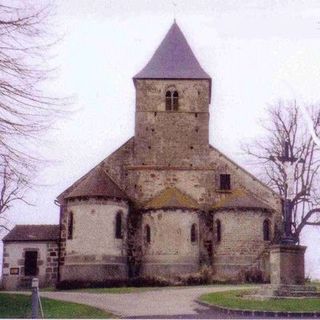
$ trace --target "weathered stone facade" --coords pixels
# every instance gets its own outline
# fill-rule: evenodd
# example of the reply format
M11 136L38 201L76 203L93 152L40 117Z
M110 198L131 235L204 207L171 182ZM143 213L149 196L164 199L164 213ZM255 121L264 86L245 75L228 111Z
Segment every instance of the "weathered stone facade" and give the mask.
M58 241L38 241L34 242L30 241L26 242L18 241L20 242L4 242L3 268L2 277L2 284L5 289L10 290L21 288L30 288L32 278L37 277L39 280L39 286L42 287L54 286L57 282L58 266ZM31 276L25 274L25 255L27 251L37 252L37 269L36 274Z
M124 201L119 201L94 198L88 199L71 199L67 202L66 209L62 212L61 219L62 231L61 240L60 263L60 281L67 280L92 281L100 281L117 278L122 279L126 279L128 274L127 259L127 227L128 204ZM115 230L116 216L120 211L122 219L122 238L115 238ZM67 239L68 221L68 213L73 212L73 231L72 239Z
M203 265L211 265L217 279L242 279L252 271L259 271L265 281L270 278L269 247L274 240L281 221L279 196L249 173L209 144L209 109L212 81L198 63L179 28L175 23L148 64L134 79L136 93L135 135L122 146L64 192L57 198L61 205L60 222L61 226L60 245L60 280L77 280L90 279L94 281L135 276L167 275L195 272ZM123 238L115 238L117 214L120 210L123 215L121 227ZM72 225L73 237L69 240L70 224L68 217L71 211L73 215ZM228 180L227 187L222 185L222 175Z
M178 26L174 24L146 67L133 78L136 92L135 133L133 137L60 195L57 200L60 204L60 224L56 234L49 240L46 236L45 227L28 229L25 225L22 232L8 237L19 241L5 242L3 278L7 288L22 286L32 278L24 276L24 250L31 248L38 252L37 273L41 285L48 285L58 281L103 282L112 279L125 280L129 277L144 276L171 275L196 272L204 265L211 267L217 280L248 280L255 277L265 281L270 280L270 246L276 242L277 232L281 225L280 198L269 188L214 147L209 144L209 123L212 80L197 61ZM31 233L36 229L43 232L41 237ZM17 274L9 274L11 268L16 268ZM32 242L33 237L38 237L38 241Z
M103 282L112 279L125 280L129 277L144 276L169 276L184 273L197 272L203 265L211 267L217 280L247 280L258 276L266 282L270 277L270 246L275 243L281 223L280 197L249 173L231 160L209 143L209 125L212 79L202 68L175 22L167 35L145 68L133 78L136 92L135 135L123 145L61 194L57 199L60 204L60 215L59 234L54 242L50 241L24 244L12 243L5 244L4 263L4 281L14 286L23 281L23 250L31 246L38 251L38 274L41 284L49 284L55 281L82 281ZM11 277L8 273L13 265L19 267L19 274Z
M143 244L142 274L150 276L156 275L160 275L164 276L172 274L187 273L197 272L199 268L199 219L198 212L193 210L185 210L181 209L171 210L160 210L145 211L142 215L142 230L145 230L147 224L150 228L150 243L144 237ZM191 242L191 226L195 225L195 239Z
M237 210L219 211L214 214L214 221L221 220L221 238L219 242L215 239L213 267L219 279L226 279L233 278L236 273L240 278L242 275L240 271L245 272L256 268L261 271L264 276L265 280L269 280L270 267L269 262L269 248L272 238L266 242L263 237L263 224L266 219L273 219L272 214L267 211L249 209L245 210ZM272 226L269 231L273 234Z

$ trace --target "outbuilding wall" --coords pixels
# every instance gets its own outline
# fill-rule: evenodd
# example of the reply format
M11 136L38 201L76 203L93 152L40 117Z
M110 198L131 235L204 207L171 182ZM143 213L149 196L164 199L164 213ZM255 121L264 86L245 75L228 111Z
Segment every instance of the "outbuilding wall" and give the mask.
M37 277L39 280L39 287L55 286L57 280L58 266L58 245L55 241L28 242L30 241L21 242L4 242L3 265L3 280L2 284L5 290L14 290L20 288L30 288L32 278ZM34 276L26 276L24 268L25 262L25 251L38 251L37 260L37 274ZM18 269L17 275L12 273Z

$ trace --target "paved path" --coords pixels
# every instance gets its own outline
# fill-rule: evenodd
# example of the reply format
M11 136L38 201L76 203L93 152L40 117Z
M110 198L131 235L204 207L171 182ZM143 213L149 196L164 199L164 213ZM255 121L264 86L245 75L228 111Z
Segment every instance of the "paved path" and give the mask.
M123 294L99 294L83 292L41 292L41 296L54 299L75 302L85 304L109 311L124 318L214 318L221 318L222 315L205 306L198 304L195 300L204 293L222 291L239 288L235 286L208 286L204 287L176 288L166 288L155 290Z

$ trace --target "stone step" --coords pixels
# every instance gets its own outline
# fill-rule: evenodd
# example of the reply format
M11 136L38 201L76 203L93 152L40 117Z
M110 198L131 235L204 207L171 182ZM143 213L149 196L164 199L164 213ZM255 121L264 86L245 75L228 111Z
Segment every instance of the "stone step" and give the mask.
M263 296L284 297L320 297L320 291L317 291L317 288L313 286L293 285L281 285L277 286L273 285L267 285L265 286L264 286L258 290L258 294Z
M317 291L317 287L316 286L302 285L278 285L280 286L272 285L267 285L262 288L265 289L276 290L291 291Z

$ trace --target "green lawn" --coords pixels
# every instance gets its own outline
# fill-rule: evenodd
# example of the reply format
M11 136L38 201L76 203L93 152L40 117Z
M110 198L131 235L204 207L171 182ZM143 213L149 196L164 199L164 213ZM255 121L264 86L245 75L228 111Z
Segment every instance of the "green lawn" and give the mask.
M276 299L260 300L246 299L241 296L251 293L247 290L235 290L233 291L229 291L212 293L203 295L200 298L201 301L209 303L215 305L232 309L254 310L265 311L277 311L300 312L305 312L320 311L320 299L312 299L308 298L298 299L300 298L292 299Z
M114 318L114 315L93 307L75 303L64 302L50 299L43 298L41 299L45 318L91 318ZM31 318L31 296L22 295L18 294L12 294L0 293L0 318Z

